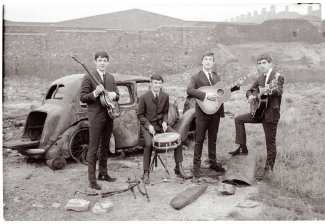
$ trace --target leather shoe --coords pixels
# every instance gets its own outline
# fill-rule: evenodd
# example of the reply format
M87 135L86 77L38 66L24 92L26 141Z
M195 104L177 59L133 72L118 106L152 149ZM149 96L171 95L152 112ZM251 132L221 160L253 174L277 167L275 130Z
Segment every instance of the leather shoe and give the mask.
M149 173L149 171L144 171L144 173L142 179L144 184L150 184Z
M175 174L180 177L185 179L189 179L193 177L192 175L188 174L186 174L182 166L182 163L177 163L175 168L174 169Z
M90 182L89 187L96 190L101 190L102 188L95 182Z
M110 182L114 182L118 179L116 178L111 177L108 175L100 175L99 173L98 178L98 180L101 180Z
M222 165L215 163L216 164L211 164L209 168L216 171L217 172L225 172L225 170L222 166Z
M230 154L233 156L240 155L246 155L248 154L248 150L246 146L240 146L235 150L234 151L227 153Z

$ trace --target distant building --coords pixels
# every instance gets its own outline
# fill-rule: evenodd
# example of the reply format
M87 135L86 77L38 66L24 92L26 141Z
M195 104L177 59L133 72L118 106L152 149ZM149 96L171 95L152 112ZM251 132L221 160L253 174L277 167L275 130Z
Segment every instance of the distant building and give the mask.
M307 20L313 24L319 27L321 26L321 10L319 6L319 9L313 10L312 6L310 6L309 5L307 14L304 15L296 12L291 12L288 5L285 6L285 10L280 12L276 13L276 6L271 4L270 11L266 11L268 10L266 8L262 8L261 14L258 14L258 11L255 10L252 16L250 12L243 16L242 14L239 18L238 15L234 21L234 22L239 23L263 23L264 21L276 19L302 19Z

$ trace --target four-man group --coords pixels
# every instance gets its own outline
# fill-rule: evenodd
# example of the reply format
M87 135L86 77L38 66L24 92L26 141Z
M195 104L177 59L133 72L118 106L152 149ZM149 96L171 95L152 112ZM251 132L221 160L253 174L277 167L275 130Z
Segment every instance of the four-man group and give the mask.
M102 188L98 184L96 179L111 182L117 179L108 175L107 164L108 149L101 146L108 146L113 128L113 121L109 116L106 109L101 104L99 97L105 88L108 92L109 100L119 100L119 92L113 76L106 71L109 63L109 56L105 51L95 53L96 70L93 74L103 83L98 86L89 75L85 75L81 89L80 101L88 104L89 133L90 131L89 148L87 156L88 168L88 177L90 188L98 190ZM272 57L268 54L262 54L257 57L257 68L260 74L245 95L250 103L256 100L256 95L262 87L264 93L269 101L262 117L257 119L251 117L250 113L240 115L235 118L236 138L234 142L240 146L234 151L228 153L234 156L239 154L244 155L248 154L246 143L245 123L262 123L265 134L267 153L264 175L268 175L273 169L276 156L276 135L277 125L280 118L280 108L284 79L281 75L272 69ZM138 117L145 142L143 157L143 181L146 185L150 183L150 172L149 168L153 146L152 145L152 138L156 133L171 132L176 132L168 123L169 96L166 92L162 91L163 79L160 75L151 75L150 89L140 97L137 112ZM192 178L192 182L197 183L200 175L201 158L204 140L208 131L208 155L210 164L209 168L218 172L226 172L221 164L217 163L216 144L220 118L224 117L224 108L222 104L214 114L208 114L203 111L197 102L195 106L196 124L196 131L193 164L193 171L191 175L184 171L182 163L183 159L182 149L181 145L174 149L175 169L174 167L175 174L185 179ZM212 71L215 61L214 53L208 53L203 55L201 60L202 66L202 70L192 76L186 92L188 96L202 101L216 101L219 95L209 92L200 91L199 87L208 86L212 86L220 81L218 74ZM97 157L98 157L99 173L97 179L95 174ZM276 86L271 89L268 85L276 79ZM240 86L234 86L231 91L239 90Z

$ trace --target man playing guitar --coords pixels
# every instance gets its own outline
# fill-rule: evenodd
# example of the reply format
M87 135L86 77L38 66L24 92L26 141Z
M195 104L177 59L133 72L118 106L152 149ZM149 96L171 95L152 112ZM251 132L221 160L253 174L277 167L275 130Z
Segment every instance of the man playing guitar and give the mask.
M248 150L246 144L246 140L245 123L262 123L265 135L267 152L266 164L261 179L267 178L270 171L273 171L276 155L276 137L277 125L280 118L280 108L283 89L284 78L278 73L272 70L272 57L268 54L262 54L257 57L257 69L261 74L253 84L246 94L249 103L253 103L256 99L256 93L263 91L267 96L267 104L263 114L262 114L261 118L254 118L251 113L243 114L236 117L235 118L236 138L235 143L240 146L234 151L228 153L234 156L237 155L244 155L248 154ZM273 82L273 84L275 80L277 84L275 88L270 88L269 84Z
M224 116L224 109L223 104L212 114L208 114L203 111L199 105L197 101L195 105L196 123L196 132L194 152L193 165L193 177L192 182L197 183L200 176L201 158L203 146L205 138L206 132L208 132L208 153L210 166L209 168L218 172L225 172L225 170L221 164L217 163L216 150L217 133L218 133L220 118ZM219 98L217 94L200 91L200 88L206 86L213 86L217 83L221 81L218 75L212 69L215 62L215 58L213 53L207 53L202 56L201 60L202 66L202 70L192 76L187 88L187 93L189 97L193 97L197 99L202 101L206 100L211 101L215 101ZM229 90L232 92L239 89L239 86L236 86Z

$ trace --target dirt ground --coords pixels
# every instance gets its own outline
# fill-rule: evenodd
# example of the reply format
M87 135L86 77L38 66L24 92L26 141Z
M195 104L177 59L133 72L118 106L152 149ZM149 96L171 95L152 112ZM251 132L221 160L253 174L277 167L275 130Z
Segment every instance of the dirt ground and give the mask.
M100 196L89 196L78 193L74 196L75 191L86 192L96 192L88 187L87 174L87 166L71 162L62 170L54 171L45 165L43 161L31 162L14 151L6 152L3 162L4 172L3 178L4 202L4 219L8 221L27 221L31 220L42 221L67 220L154 220L234 220L234 215L253 220L257 217L262 208L261 204L253 208L245 208L237 207L240 203L249 202L249 197L257 193L258 185L246 187L237 187L235 195L228 196L222 195L217 190L220 182L216 172L208 169L205 163L202 170L203 176L201 184L209 184L206 192L194 202L181 210L176 210L169 204L172 198L187 188L196 185L189 180L184 180L175 176L173 172L174 165L172 152L168 154L167 161L171 177L171 182L163 182L152 186L152 184L161 181L166 175L161 163L156 166L151 174L151 183L145 187L149 195L150 203L135 187L136 200L130 191L108 197L113 202L113 211L99 215L93 213L91 209L94 204L100 200ZM126 154L126 158L115 157L108 159L109 175L119 178L116 182L110 183L103 181L98 181L103 188L100 192L105 192L124 189L128 187L127 178L134 180L134 173L138 179L142 174L142 156L141 152ZM90 209L85 212L66 211L64 207L71 198L81 198L91 201ZM191 166L192 150L188 149L184 152L185 164L188 173Z

